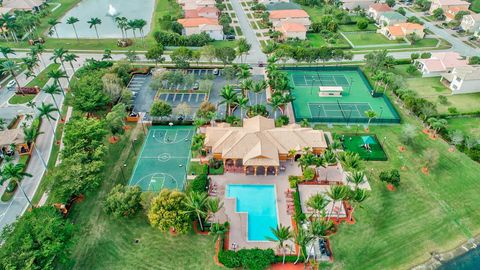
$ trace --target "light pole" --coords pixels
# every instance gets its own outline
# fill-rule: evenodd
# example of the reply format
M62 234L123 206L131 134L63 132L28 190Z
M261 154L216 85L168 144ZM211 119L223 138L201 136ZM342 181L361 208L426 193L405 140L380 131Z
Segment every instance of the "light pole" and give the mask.
M125 174L123 170L123 168L127 166L128 165L124 163L122 167L120 167L122 176L124 181L125 182L126 182L126 178Z
M133 139L131 143L132 143L132 147L135 154L136 156L137 154L135 147L135 143L137 139Z

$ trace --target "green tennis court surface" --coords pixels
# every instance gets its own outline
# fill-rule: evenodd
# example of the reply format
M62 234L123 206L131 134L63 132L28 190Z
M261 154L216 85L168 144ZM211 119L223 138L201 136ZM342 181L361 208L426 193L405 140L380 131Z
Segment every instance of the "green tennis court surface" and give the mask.
M367 160L382 161L386 161L387 157L385 153L376 136L372 135L363 135L359 136L353 135L344 135L341 137L344 150L352 152L358 153L362 159ZM367 150L366 145L369 145Z
M132 178L130 180L129 185L139 185L143 191L159 191L164 188L183 190L186 177L186 170L190 157L191 139L195 132L193 127L187 126L175 126L171 127L159 126L154 126L150 128L141 153L134 170Z
M362 71L357 67L303 67L299 68L288 68L284 69L290 78L293 89L290 91L295 98L293 105L296 122L306 118L311 122L344 123L367 123L368 119L364 112L371 109L377 113L377 117L370 122L375 123L399 123L400 119L398 114L393 107L388 99L382 95L376 97L372 96L372 88L364 76ZM319 96L320 87L341 87L343 91L340 96Z

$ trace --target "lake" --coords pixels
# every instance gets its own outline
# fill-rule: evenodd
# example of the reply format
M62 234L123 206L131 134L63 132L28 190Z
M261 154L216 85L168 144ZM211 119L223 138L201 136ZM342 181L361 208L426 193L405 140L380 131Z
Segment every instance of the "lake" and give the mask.
M109 5L112 5L118 13L118 16L123 16L130 20L137 19L143 19L147 21L147 24L144 28L145 36L150 30L150 26L152 19L153 11L155 7L155 0L84 0L67 12L65 16L61 19L61 23L56 26L59 38L75 38L75 34L71 25L66 24L66 22L69 17L77 17L80 21L75 24L79 38L96 38L96 34L94 28L90 29L87 22L92 18L96 17L101 19L102 23L97 27L100 38L121 38L122 36L120 29L116 25L114 17L108 15ZM132 31L128 31L128 36L133 37ZM53 34L52 38L56 38L56 34ZM138 31L137 31L137 37L139 36Z
M470 251L450 261L449 261L440 267L439 270L475 270L480 269L480 248L476 248L476 249Z

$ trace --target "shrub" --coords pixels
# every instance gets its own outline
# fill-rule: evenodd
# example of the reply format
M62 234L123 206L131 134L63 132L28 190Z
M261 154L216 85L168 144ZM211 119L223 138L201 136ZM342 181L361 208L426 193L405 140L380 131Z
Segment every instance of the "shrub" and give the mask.
M396 187L398 187L400 183L400 174L398 170L397 169L393 169L390 171L382 171L379 176L380 180L389 184L391 184Z
M205 45L212 41L208 34L204 33L198 34L194 34L189 36L185 36L174 33L158 31L153 34L156 42L164 46L187 46L200 47Z
M439 94L438 99L439 103L443 105L448 105L449 103L449 102L446 96L440 95Z
M406 70L407 73L412 74L416 72L417 70L415 66L413 65L409 65Z
M281 116L275 120L275 124L278 128L279 127L289 124L289 120L288 116L284 115Z
M473 56L468 59L470 60L468 60L470 65L475 65L480 64L480 56Z
M358 28L358 29L363 30L367 28L368 27L368 23L369 23L367 19L363 18L360 19L359 18L356 24Z
M190 181L187 187L187 193L194 192L205 192L209 184L209 179L207 175L205 174L200 175L196 176L194 180Z
M241 265L240 259L236 252L230 250L227 250L219 252L218 257L219 262L221 262L225 267L230 268L239 268Z
M431 53L427 52L423 52L420 56L420 58L425 59L427 59L431 57Z
M411 59L412 61L417 59L421 56L420 55L419 53L412 53L411 55Z
M246 269L259 270L268 268L271 264L275 262L275 255L272 249L263 250L258 248L252 249L243 249L238 251L238 255L240 259L242 267Z
M299 182L301 182L300 177L292 175L291 174L288 178L289 184L290 184L290 188L296 188Z
M104 203L104 208L107 213L111 214L116 217L120 217L122 216L126 217L131 216L135 214L142 208L141 202L141 198L142 190L137 186L130 186L116 185L111 191L106 199Z
M315 174L315 169L308 167L303 171L303 179L307 181L313 180L315 176L316 172Z
M306 216L302 211L300 197L298 190L297 188L297 191L293 193L294 203L294 207L295 211L294 218L298 225L302 223L306 220Z

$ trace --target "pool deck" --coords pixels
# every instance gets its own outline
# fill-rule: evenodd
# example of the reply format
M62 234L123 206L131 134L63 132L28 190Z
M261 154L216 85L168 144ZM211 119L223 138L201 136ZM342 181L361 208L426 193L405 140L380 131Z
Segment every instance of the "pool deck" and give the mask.
M290 226L292 229L292 221L291 216L287 214L287 203L285 193L289 189L288 175L301 175L301 170L296 163L288 162L286 165L286 170L277 176L255 176L232 173L228 173L224 175L215 176L211 176L213 183L217 185L217 196L224 200L224 206L220 212L216 214L215 219L221 222L228 221L230 225L229 236L229 243L237 243L237 249L248 248L253 248L257 247L263 249L272 248L276 253L281 254L277 247L278 243L267 241L247 241L247 213L236 213L236 199L224 197L227 184L275 184L276 195L278 223L284 226ZM287 248L287 254L291 252L295 253L294 243L290 241L286 244L292 248ZM229 248L232 249L231 245Z

